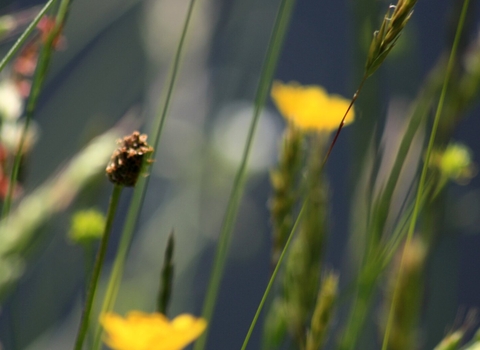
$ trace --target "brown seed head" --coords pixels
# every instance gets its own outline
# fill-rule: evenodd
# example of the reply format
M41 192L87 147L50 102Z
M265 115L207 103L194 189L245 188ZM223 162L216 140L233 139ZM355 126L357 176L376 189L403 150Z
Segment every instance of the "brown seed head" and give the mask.
M137 180L140 173L144 156L153 152L153 148L146 143L147 135L135 131L130 135L118 140L119 147L115 150L107 167L106 170L107 175L110 181L116 184L131 187L135 186Z

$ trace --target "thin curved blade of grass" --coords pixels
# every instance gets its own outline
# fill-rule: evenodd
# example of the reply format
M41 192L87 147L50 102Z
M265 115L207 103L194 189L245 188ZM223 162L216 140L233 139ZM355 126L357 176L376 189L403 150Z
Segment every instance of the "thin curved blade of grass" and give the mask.
M264 305L267 299L269 294L284 258L286 253L288 250L294 235L300 222L306 206L308 200L304 200L304 202L300 211L293 226L286 242L283 248L274 270L271 276L267 286L257 309L248 331L243 343L241 350L245 350L247 346L254 328L257 322Z

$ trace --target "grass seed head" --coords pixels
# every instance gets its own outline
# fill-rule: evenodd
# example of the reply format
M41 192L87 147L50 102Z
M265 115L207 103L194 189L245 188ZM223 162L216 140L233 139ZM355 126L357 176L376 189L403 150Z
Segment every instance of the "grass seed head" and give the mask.
M413 12L413 8L417 0L399 0L397 5L391 5L383 20L382 24L379 30L375 32L370 47L365 69L365 75L370 76L378 69L394 46L407 22L409 21Z

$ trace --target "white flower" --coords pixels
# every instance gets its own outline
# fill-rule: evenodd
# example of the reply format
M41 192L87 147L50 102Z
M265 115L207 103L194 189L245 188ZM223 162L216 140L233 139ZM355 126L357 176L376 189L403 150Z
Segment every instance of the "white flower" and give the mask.
M0 132L0 139L5 147L14 153L19 145L21 134L24 128L24 121L16 122L8 121L3 123ZM23 147L23 152L28 152L31 148L36 142L38 138L39 133L39 129L38 124L31 120L29 126Z
M3 120L15 120L20 117L23 109L23 99L15 85L13 81L9 80L4 80L0 82L0 118Z

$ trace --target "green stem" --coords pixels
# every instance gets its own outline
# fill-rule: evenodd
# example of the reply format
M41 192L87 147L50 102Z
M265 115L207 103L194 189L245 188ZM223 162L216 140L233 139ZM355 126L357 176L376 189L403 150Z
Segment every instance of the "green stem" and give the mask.
M7 191L4 203L2 209L1 218L4 219L8 216L13 198L13 193L17 180L21 162L21 154L25 144L26 140L26 136L28 131L31 118L33 111L30 113L27 112L26 119L21 133L20 140L17 150L15 154L14 162L12 171L8 185Z
M43 16L58 0L49 0L40 11L28 27L24 31L15 43L7 53L4 57L0 63L0 72L5 68L8 63L14 56L25 42L29 36L36 27L39 22Z
M287 250L288 250L290 244L299 224L305 208L308 201L305 200L299 213L294 224L287 240L283 248L280 256L263 295L254 317L252 321L246 336L243 343L241 350L245 350L247 346L254 328L269 294L279 270Z
M269 88L273 77L287 28L295 1L293 0L282 0L277 15L265 58L263 65L259 83L256 94L254 110L245 146L241 162L235 177L224 218L214 259L212 275L210 279L202 312L202 316L209 322L211 321L225 265L233 227L236 217L243 189L248 160L251 150L256 129L260 115L260 113L264 106L269 92ZM205 347L209 329L207 329L197 341L194 346L194 350L203 350Z
M448 85L455 61L456 55L462 32L469 3L469 0L464 0L463 7L458 24L454 41L448 63L443 85L434 120L430 136L426 154L416 195L414 208L408 231L406 240L402 255L399 272L396 280L396 284L387 322L387 324L382 345L382 350L387 350L388 342L393 323L393 316L398 298L399 283L403 271L402 267L404 263L406 249L412 239L416 223L418 217L423 189L425 185L429 161L433 148L441 114L442 112Z
M181 35L170 71L170 77L169 82L167 87L167 91L164 103L160 110L161 112L157 115L156 122L154 126L154 130L158 130L154 137L154 142L153 142L155 150L157 150L158 146L162 133L172 98L180 66L184 48L185 44L186 37L193 13L194 8L197 1L195 0L190 0L188 9Z
M87 292L85 304L74 348L76 350L81 350L88 330L89 320L98 282L105 257L112 226L123 186L115 185L111 196L105 225L104 232L96 259L89 288Z
M126 219L120 240L119 247L114 262L102 307L102 312L112 310L117 296L128 252L133 236L133 234L144 199L149 179L149 177L140 177L135 187L131 204L130 204ZM184 49L186 36L189 28L196 0L190 0L190 1L182 31L170 71L168 84L165 97L162 101L153 128L154 134L152 134L154 151L152 158L153 160L157 151L173 94L176 80L179 72ZM99 349L101 345L101 329L97 328L95 336L93 349Z
M54 44L63 27L68 11L70 3L70 0L62 0L57 13L55 26L49 35L40 53L31 88L31 90L26 108L25 123L20 137L20 141L15 155L14 162L5 200L3 205L1 218L3 219L8 216L11 206L13 193L18 176L23 150L25 144L29 126L37 105L38 100L49 66L52 53L54 49Z
M351 110L359 95L362 90L365 83L368 77L367 75L364 75L355 93L354 94L352 99L343 117L342 118L338 128L334 136L326 154L323 163L323 165L325 165L333 149L333 148L337 141L341 131L343 128L345 121L346 118L350 110Z
M95 247L93 243L90 242L83 245L85 269L85 275L87 280L90 280L93 272L95 257Z

